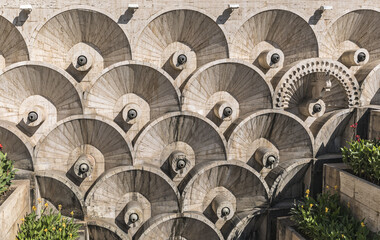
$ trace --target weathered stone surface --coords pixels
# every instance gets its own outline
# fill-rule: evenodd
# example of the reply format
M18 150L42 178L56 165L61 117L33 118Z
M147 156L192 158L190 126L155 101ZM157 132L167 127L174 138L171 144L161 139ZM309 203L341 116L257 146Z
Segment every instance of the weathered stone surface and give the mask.
M14 239L17 233L18 229L18 224L22 223L21 219L25 217L25 215L31 211L30 194L30 182L27 180L15 180L11 187L14 190L7 200L0 205L0 227L1 239L7 240L8 239Z
M37 180L31 183L32 201L39 197L55 206L63 204L65 216L73 209L90 239L170 238L186 239L214 238L237 239L245 238L274 239L274 216L267 213L281 205L284 212L293 198L300 197L313 181L315 159L326 159L340 153L339 149L357 134L347 127L361 119L366 109L380 109L379 33L379 1L323 1L275 0L200 1L146 0L127 1L73 0L30 0L32 11L20 10L21 1L1 0L0 6L0 142L19 170L18 176ZM342 188L342 200L357 195L370 195L375 205L378 197L354 185ZM373 111L370 123L372 137L378 129L377 113ZM335 184L348 179L339 176L328 180ZM332 6L331 10L320 11L321 4ZM365 198L358 197L356 206L364 204ZM133 213L142 218L129 221ZM240 4L238 8L229 8L232 3ZM365 59L359 60L360 53L365 53ZM375 216L368 214L369 218L376 222ZM128 7L138 3L138 8Z
M277 240L305 240L307 239L303 237L292 227L295 225L293 221L288 217L281 217L277 219Z

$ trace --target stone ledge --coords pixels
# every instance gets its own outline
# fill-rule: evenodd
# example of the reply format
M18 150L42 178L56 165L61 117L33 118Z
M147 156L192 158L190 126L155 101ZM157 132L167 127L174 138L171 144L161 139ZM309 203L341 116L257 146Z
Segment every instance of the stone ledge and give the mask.
M278 218L277 219L277 240L305 240L307 239L303 237L293 228L295 225L295 223L289 218L291 217L280 217Z

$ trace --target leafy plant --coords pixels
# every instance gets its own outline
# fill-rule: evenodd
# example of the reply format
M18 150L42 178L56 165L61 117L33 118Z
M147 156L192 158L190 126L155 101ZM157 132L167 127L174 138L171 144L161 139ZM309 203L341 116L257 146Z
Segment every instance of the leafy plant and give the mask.
M15 170L13 165L13 161L7 158L7 154L2 152L2 146L0 143L0 195L4 193L8 190L11 185L11 181L14 179L16 170Z
M304 235L311 239L325 239L323 240L350 239L362 240L371 239L376 240L380 239L380 236L370 232L369 230L365 225L363 221L357 221L352 215L349 210L349 203L347 207L341 206L339 196L338 194L323 193L318 195L316 199L309 197L309 190L307 190L306 195L303 200L297 204L291 209L292 219L297 225L298 230Z
M350 166L355 175L356 175L367 180L380 185L380 141L376 140L368 140L360 139L360 137L356 136L357 140L349 142L349 148L345 147L341 149L342 152L343 162Z
M19 230L16 239L21 240L71 240L79 238L78 231L80 225L74 222L73 213L71 211L71 218L62 217L61 212L62 207L60 204L58 208L59 212L55 212L51 209L47 213L48 205L47 202L40 212L40 216L39 218L34 205L32 209L33 211L22 219L22 223L19 227Z

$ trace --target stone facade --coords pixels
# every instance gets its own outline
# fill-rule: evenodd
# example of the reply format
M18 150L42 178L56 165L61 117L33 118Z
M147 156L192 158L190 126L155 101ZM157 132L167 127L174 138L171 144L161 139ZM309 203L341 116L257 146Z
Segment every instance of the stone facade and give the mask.
M339 148L355 135L348 126L356 122L363 123L362 131L373 136L378 131L377 114L371 114L370 129L366 128L366 112L380 108L380 64L380 4L375 1L301 1L297 0L275 1L199 1L145 0L136 1L32 0L28 2L6 0L0 3L0 141L19 170L18 177L31 179L32 203L39 197L56 207L61 204L66 215L74 211L74 217L83 223L88 239L274 239L275 223L272 218L278 209L289 209L293 198L300 197L313 182L314 163L321 159L325 160L339 153ZM19 7L25 4L31 4L31 11ZM321 10L321 5L330 5L333 9ZM239 8L230 8L228 4L239 4Z

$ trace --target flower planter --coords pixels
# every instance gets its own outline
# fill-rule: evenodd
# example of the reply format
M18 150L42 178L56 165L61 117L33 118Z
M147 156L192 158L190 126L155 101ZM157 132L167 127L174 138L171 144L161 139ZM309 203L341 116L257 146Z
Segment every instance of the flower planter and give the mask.
M302 237L302 235L296 231L293 227L295 226L295 223L289 218L291 217L280 217L278 218L277 219L277 240L306 240L306 238Z
M29 180L14 180L10 188L14 190L12 193L0 206L0 227L1 239L7 240L10 239L15 239L18 229L18 225L27 212L30 212L30 184Z
M324 191L338 191L342 204L349 206L356 219L361 220L365 218L365 222L367 226L371 231L376 232L380 231L380 186L374 184L347 172L349 168L346 164L342 163L336 164L328 164L324 165L324 179L323 183L324 187Z

